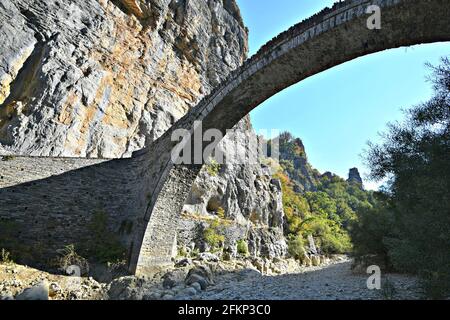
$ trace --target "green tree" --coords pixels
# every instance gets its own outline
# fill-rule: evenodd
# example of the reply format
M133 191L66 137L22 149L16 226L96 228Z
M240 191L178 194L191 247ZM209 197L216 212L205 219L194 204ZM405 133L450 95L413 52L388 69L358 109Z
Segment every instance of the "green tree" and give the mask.
M388 254L394 266L400 270L417 273L421 276L427 293L434 298L445 297L450 294L450 155L450 62L448 58L444 58L441 65L433 68L434 72L433 81L435 93L431 100L406 111L406 120L402 123L389 124L388 132L383 135L383 143L378 145L371 144L366 156L367 161L371 169L371 175L374 180L388 179L386 190L392 204L394 230L387 230L386 233L394 233L394 237L385 237Z

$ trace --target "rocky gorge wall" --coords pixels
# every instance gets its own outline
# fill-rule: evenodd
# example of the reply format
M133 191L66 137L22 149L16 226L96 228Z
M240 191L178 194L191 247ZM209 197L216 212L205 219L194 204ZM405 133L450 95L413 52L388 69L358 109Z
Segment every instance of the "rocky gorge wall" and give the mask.
M247 53L247 32L234 1L204 0L188 1L178 0L113 0L65 0L59 1L5 0L0 2L0 17L4 22L0 27L0 155L12 154L16 157L4 157L0 164L0 222L14 222L13 236L28 247L31 260L42 261L66 245L86 239L87 227L95 212L104 211L108 217L108 228L119 236L128 253L133 245L133 232L146 207L146 199L142 197L142 191L149 182L142 179L147 163L142 155L130 158L133 152L153 142L243 62ZM282 241L283 210L281 206L281 190L262 166L223 166L217 175L211 176L204 170L193 187L184 211L214 218L218 205L225 210L227 219L234 221L239 232L229 236L231 242L246 236L254 238L254 255L268 251L262 248L265 242L281 242L276 254L283 254L285 245ZM186 232L185 225L197 225L196 220L182 219L180 223L180 245L190 244L197 235L194 231ZM249 218L256 219L260 231L249 233ZM247 118L237 125L252 131ZM242 136L233 138L243 145ZM269 227L277 230L265 232Z
M134 2L146 4L146 18L137 16L124 8L124 4L134 1L85 0L65 1L6 0L1 2L0 17L5 22L0 28L0 34L3 44L0 50L1 63L0 74L1 83L0 110L0 144L15 153L25 155L117 158L130 155L156 139L182 116L216 85L243 62L247 52L247 34L233 1L201 0L193 1L159 0Z

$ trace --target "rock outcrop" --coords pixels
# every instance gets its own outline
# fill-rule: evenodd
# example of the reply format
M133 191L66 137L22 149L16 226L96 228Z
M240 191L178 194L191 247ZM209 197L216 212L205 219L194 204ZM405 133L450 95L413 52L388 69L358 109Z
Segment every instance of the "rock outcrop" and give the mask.
M280 156L280 160L286 173L294 184L294 191L301 193L309 191L315 191L321 176L319 172L312 167L308 160L306 150L302 141L300 138L295 138L288 132L284 132L279 136Z
M203 169L195 183L184 207L184 211L188 213L199 213L205 215L217 215L218 211L223 209L225 218L230 218L242 224L246 224L250 220L256 223L272 227L282 227L284 215L281 196L281 186L277 180L272 179L272 169L259 161L248 163L240 163L234 159L228 160L225 154L225 165L220 165L216 168L217 172L212 171L208 165ZM258 149L247 147L248 141L260 139L255 134L248 119L238 125L232 137L226 136L224 140L219 146L219 150L224 150L225 146L231 143L241 148L245 148L249 159L258 159Z
M360 175L358 168L351 168L349 171L347 182L356 184L362 188L363 188L363 181Z
M178 242L181 247L188 248L194 245L201 250L208 249L204 242L203 235L204 231L211 223L210 219L218 219L224 222L221 232L225 237L225 247L232 256L236 255L236 245L238 241L244 241L248 243L249 254L253 256L276 257L282 257L287 253L287 247L283 233L283 229L285 221L280 182L272 177L273 172L271 168L260 163L241 164L231 161L232 163L219 166L213 170L207 165L201 172L194 184L183 210L182 220L179 229ZM246 141L257 138L249 122L245 121L240 123L236 128L236 133L232 138L227 136L219 146L222 150L229 143L233 143L238 146L246 146ZM247 156L252 159L257 159L257 149L249 148L247 152L254 153Z

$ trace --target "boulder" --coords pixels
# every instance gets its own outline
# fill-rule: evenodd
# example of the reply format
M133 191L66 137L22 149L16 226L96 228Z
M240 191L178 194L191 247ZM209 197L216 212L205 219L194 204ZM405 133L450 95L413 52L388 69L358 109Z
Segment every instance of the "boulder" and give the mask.
M252 261L253 266L260 272L263 274L264 274L266 270L265 261L261 258L254 258Z
M305 253L302 259L302 264L307 267L311 267L313 265L312 262L311 258Z
M161 292L157 291L152 291L154 292L150 292L144 295L143 296L142 300L157 300L161 299L162 296Z
M162 284L165 289L170 289L174 287L178 284L182 283L186 276L186 271L182 269L176 269L174 270L169 272L164 275L162 279L163 279L163 283Z
M134 276L125 277L119 278L110 283L108 287L107 294L110 300L141 300L142 296L143 288L145 284L145 280Z
M174 296L170 294L167 294L163 296L162 299L163 300L174 300Z
M212 283L209 283L206 279L201 276L197 274L193 274L186 279L186 284L189 285L193 284L194 283L198 283L200 286L202 290L206 290L206 288Z
M189 271L185 282L189 284L196 282L197 281L187 281L194 276L197 276L204 279L208 284L209 285L214 284L214 279L213 274L209 266L201 265L196 267L195 267L190 270Z
M25 289L24 291L17 295L15 299L18 300L49 300L49 285L47 281L43 281L39 283L30 288Z

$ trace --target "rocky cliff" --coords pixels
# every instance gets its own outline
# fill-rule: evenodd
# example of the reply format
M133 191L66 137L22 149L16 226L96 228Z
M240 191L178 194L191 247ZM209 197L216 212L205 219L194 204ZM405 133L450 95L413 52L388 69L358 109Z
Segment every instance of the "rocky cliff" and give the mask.
M3 22L0 28L1 45L0 50L0 145L20 154L47 156L105 157L123 157L156 139L234 69L242 63L247 54L247 34L234 1L199 0L195 1L157 0L148 1L68 0L35 1L31 0L5 0L0 3L0 17ZM138 6L144 11L135 11Z
M285 173L287 174L294 184L294 191L300 193L311 191L316 191L321 175L317 170L312 167L308 160L307 154L303 143L300 138L295 138L288 132L283 132L279 138L279 149L280 162Z
M154 141L243 62L247 54L247 32L234 0L38 0L1 0L0 5L0 17L3 22L0 27L0 153L61 157L117 158L126 157ZM231 242L247 237L253 245L249 248L256 254L263 252L279 255L285 252L282 236L283 214L280 185L272 179L270 173L259 165L231 165L222 167L212 176L206 167L195 184L185 207L185 212L206 217L217 215L218 207L225 212L225 218L232 221L238 231L228 238ZM197 226L197 220L183 219L180 237L181 243L191 243L197 235L184 225ZM251 130L248 119L244 119L237 127ZM245 148L243 136L237 135L234 139ZM276 249L267 249L279 241L281 245ZM266 231L273 227L275 231Z
M351 168L349 171L347 182L356 184L362 188L363 188L363 181L360 175L358 168Z
M283 232L285 218L282 200L282 192L280 182L272 177L272 169L261 164L244 164L233 163L212 168L207 165L201 172L194 184L183 210L183 218L180 225L178 241L180 246L185 248L194 247L204 250L205 244L203 234L205 230L211 223L209 219L219 219L224 222L220 231L225 237L225 249L231 251L232 255L236 255L236 246L238 241L244 241L248 244L249 254L254 257L283 257L287 252L287 246ZM232 142L239 146L245 146L248 139L257 139L250 123L245 120L238 125ZM229 142L230 138L226 138L218 147L223 148L225 143ZM252 154L248 157L256 159L256 155ZM257 150L247 149L254 154Z

